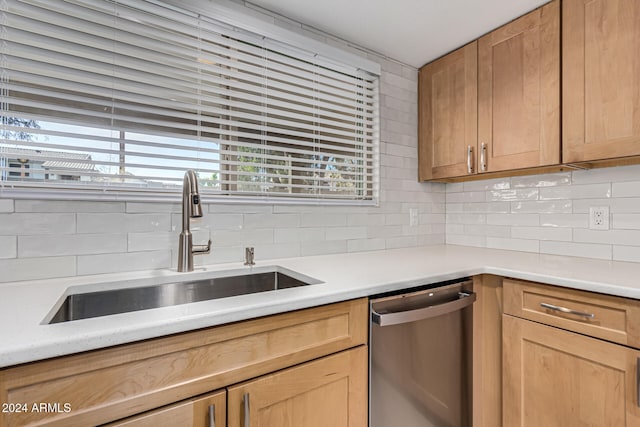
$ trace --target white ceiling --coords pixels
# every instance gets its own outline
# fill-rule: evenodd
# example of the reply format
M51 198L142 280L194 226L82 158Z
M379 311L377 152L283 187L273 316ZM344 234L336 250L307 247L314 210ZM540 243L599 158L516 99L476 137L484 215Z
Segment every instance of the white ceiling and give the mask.
M299 22L316 28L414 67L419 67L513 19L549 1L547 0L280 0L249 0L254 4Z

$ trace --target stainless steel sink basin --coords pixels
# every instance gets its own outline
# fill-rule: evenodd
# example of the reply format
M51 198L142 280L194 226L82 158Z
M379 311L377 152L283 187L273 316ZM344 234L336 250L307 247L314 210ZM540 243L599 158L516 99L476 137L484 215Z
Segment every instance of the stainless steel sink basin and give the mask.
M130 287L92 292L70 294L64 300L49 322L50 324L115 314L197 302L202 301L290 288L320 283L320 281L289 271L292 275L286 274L276 267L274 271L258 272L229 276L222 276L197 280L183 281L160 284L150 286ZM293 275L299 278L290 277Z

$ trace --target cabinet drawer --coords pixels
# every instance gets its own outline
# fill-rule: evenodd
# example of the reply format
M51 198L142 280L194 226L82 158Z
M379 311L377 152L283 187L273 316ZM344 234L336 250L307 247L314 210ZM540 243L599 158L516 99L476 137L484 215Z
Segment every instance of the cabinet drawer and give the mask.
M504 313L558 327L583 334L634 347L640 349L640 301L576 290L509 279L504 279Z
M210 394L178 403L170 406L161 408L157 410L101 426L103 427L173 427L180 426L203 427L224 427L226 423L226 391L223 390Z
M67 413L37 412L0 414L0 427L28 426L81 427L106 423L167 405L300 363L366 343L368 323L368 306L366 298L256 319L100 350L0 370L0 402L17 403L61 402L69 404L72 410Z

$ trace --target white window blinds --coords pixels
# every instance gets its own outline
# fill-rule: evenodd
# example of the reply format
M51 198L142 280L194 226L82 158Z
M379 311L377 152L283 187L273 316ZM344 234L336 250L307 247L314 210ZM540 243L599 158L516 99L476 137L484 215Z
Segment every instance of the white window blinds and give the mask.
M323 60L305 51L154 0L0 0L0 29L3 40L0 44L1 101L0 182L3 192L53 189L58 194L160 195L179 191L185 169L196 170L203 194L232 198L243 196L304 200L315 199L375 203L377 188L378 102L378 77L356 68Z

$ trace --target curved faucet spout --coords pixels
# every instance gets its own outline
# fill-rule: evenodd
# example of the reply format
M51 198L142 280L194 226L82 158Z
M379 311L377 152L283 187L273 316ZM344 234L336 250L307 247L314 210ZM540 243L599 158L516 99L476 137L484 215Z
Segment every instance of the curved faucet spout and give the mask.
M178 260L178 272L184 272L193 271L193 254L200 254L209 253L211 243L210 239L206 248L199 246L194 249L190 227L190 218L197 218L203 216L196 173L192 170L186 170L183 181L182 206L182 230L180 234Z

